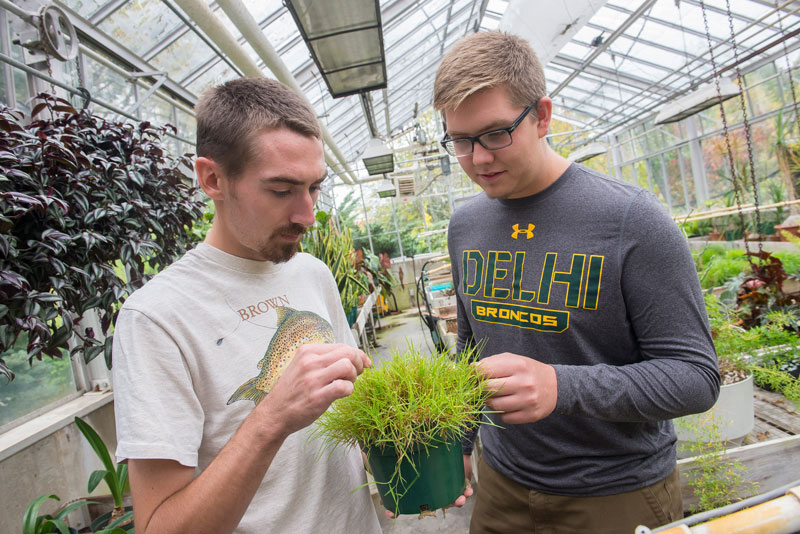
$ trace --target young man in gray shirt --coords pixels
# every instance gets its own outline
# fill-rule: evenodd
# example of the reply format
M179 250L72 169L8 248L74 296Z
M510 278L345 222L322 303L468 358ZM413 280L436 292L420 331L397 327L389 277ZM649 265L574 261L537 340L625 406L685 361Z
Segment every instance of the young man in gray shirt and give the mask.
M458 302L458 346L485 341L480 366L495 393L487 404L498 427L482 427L483 452L471 532L631 532L639 524L654 527L683 517L672 418L710 409L719 393L719 374L702 295L688 245L657 199L647 191L570 162L553 152L546 140L553 104L546 94L542 67L526 40L500 32L473 34L456 44L444 58L435 81L434 107L441 112L447 129L443 144L483 192L454 213L449 226L449 248ZM468 456L464 467L471 472Z

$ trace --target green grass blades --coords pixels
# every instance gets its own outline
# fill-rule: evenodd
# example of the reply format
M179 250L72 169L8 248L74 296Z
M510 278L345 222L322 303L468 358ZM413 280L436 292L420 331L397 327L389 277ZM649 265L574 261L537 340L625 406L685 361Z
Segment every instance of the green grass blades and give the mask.
M330 409L319 418L315 434L323 438L328 445L359 445L364 449L394 447L400 452L409 450L413 447L426 447L463 434L481 422L482 409L488 394L484 386L485 379L470 362L475 361L480 348L468 350L454 357L444 353L435 353L427 357L410 345L406 351L394 351L391 360L379 367L366 370L356 381L352 395L335 402Z

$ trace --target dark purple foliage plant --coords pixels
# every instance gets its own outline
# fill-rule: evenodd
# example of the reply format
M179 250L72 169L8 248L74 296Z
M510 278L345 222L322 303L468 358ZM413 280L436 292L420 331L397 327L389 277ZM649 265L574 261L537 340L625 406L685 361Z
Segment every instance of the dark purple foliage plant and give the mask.
M96 331L80 326L80 318L90 308L97 311L103 335L107 333L123 300L146 281L147 277L180 256L192 242L188 231L202 214L203 205L181 171L181 165L191 168L190 154L174 158L163 148L162 138L167 130L145 122L136 124L108 121L85 110L78 112L65 100L45 94L39 95L27 122L19 111L0 108L0 355L12 348L21 334L26 334L29 364L46 356L59 359L74 333L77 337L70 354L81 352L86 363L102 353L110 368L111 336L100 342ZM0 357L0 373L13 380L13 375Z

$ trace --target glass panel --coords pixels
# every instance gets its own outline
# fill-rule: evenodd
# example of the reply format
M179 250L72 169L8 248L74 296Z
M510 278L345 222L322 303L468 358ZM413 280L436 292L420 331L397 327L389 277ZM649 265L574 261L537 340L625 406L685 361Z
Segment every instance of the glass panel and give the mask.
M374 30L364 30L317 40L312 42L311 45L318 59L326 71L336 70L342 68L374 61L380 61L382 57L381 45L378 32Z
M671 199L669 189L665 187L664 170L660 157L655 157L647 159L647 168L650 174L649 179L650 190L664 205L666 207L671 209Z
M603 7L595 13L591 20L594 23L608 28L615 29L627 18L627 15L623 12L606 7Z
M667 181L669 185L669 195L671 198L671 204L673 212L682 213L688 212L690 208L687 204L687 196L688 192L685 187L689 185L684 183L681 173L680 161L678 155L678 150L668 152L663 155L663 159L665 164L663 170L666 175Z
M316 2L312 0L293 0L292 2L303 27L305 28L307 37L311 39L334 32L346 31L375 23L377 17L375 0L351 0L346 6L338 5L336 9L332 9L324 2Z
M748 117L753 118L782 107L781 94L778 78L772 78L753 87L747 91ZM792 96L788 93L789 100Z
M27 74L20 70L14 68L13 73L17 108L26 111L30 111L28 103L31 97L29 87Z
M687 199L690 209L700 209L703 207L698 205L695 182L691 162L691 152L688 146L684 146L679 149L680 157L680 163L686 185L688 195Z
M101 7L106 4L109 0L62 0L62 3L85 18L87 19Z
M300 35L290 13L287 11L276 20L265 28L264 33L267 37L274 48L279 51L284 46L294 38Z
M141 112L142 120L147 120L158 126L162 126L174 123L172 112L172 106L167 102L155 94L150 96L141 106Z
M84 75L88 87L92 95L113 105L124 110L130 107L135 103L134 88L123 76L88 57L85 57L85 61L86 71ZM95 109L100 108L97 105Z
M180 109L176 109L177 121L176 127L177 129L177 135L187 140L195 141L196 137L196 131L197 125L195 117L187 113ZM195 152L194 146L181 143L181 153L190 152Z
M238 77L237 73L232 69L225 62L220 60L217 64L186 86L187 89L198 95L208 88Z
M283 9L283 5L282 0L258 0L256 1L247 1L243 2L256 21L260 24L278 10ZM292 22L292 29L297 27ZM286 14L291 18L287 10ZM293 32L297 33L296 28Z
M151 64L158 70L168 72L169 77L176 81L185 77L196 67L215 55L212 51L195 32L187 32L182 36L150 60Z
M635 154L633 144L630 142L625 142L620 145L621 154L623 161L629 161L635 158Z
M4 75L5 70L10 69L10 67L6 65L2 65L2 68L0 68L0 103L8 107L12 107L9 105L7 91L5 82L6 78L5 73Z
M114 13L100 24L99 28L110 37L135 53L142 54L151 48L163 38L174 28L182 24L179 18L164 4L159 0L131 0L123 7Z
M68 351L64 350L62 358L54 359L44 355L42 361L35 361L31 367L27 359L27 335L22 334L18 339L13 349L2 354L6 365L17 375L13 381L0 380L0 427L40 408L76 392Z
M622 179L626 182L631 183L635 183L634 178L634 174L633 165L626 165L621 168L622 174Z
M293 46L286 52L281 55L281 58L291 72L297 72L303 64L311 61L311 57L307 47L304 42L301 40Z

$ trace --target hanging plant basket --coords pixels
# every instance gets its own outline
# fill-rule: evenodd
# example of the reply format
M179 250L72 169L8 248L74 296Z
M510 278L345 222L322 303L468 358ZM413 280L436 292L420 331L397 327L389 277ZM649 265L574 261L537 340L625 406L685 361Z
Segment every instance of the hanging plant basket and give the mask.
M460 438L455 437L437 445L426 447L417 446L405 453L387 445L383 450L377 447L365 451L367 455L371 471L376 481L388 481L377 483L378 492L385 507L397 514L419 514L445 507L455 501L465 490L465 480L462 448Z

